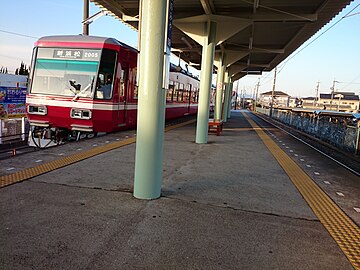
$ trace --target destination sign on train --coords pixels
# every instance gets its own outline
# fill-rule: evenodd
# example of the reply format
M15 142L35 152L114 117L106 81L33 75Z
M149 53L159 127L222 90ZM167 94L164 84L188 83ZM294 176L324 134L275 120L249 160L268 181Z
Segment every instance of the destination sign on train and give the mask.
M83 54L82 50L69 50L59 49L55 49L54 52L54 58L65 58L78 59L82 59L82 54Z
M75 59L99 60L100 58L100 51L96 50L92 50L66 49L54 49L53 56L55 58Z

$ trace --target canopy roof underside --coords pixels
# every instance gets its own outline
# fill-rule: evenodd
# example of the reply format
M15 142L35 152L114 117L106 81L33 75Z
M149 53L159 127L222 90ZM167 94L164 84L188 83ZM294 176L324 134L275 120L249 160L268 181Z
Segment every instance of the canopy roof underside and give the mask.
M236 80L247 74L260 74L264 71L270 71L281 62L318 31L347 6L353 0L225 0L174 0L172 43L172 49L178 56L179 52L182 59L196 68L200 68L202 46L192 31L196 31L196 25L209 20L216 21L218 26L218 32L215 61L219 56L221 51L225 51L228 56L228 65L232 71L230 75ZM117 18L132 27L138 30L139 6L139 0L90 0Z

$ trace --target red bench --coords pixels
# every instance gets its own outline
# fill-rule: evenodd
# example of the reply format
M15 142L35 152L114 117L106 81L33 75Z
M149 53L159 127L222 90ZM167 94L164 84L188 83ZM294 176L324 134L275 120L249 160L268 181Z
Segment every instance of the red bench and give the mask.
M208 132L211 133L216 133L217 136L220 136L221 132L223 128L223 120L221 120L209 119L208 124Z

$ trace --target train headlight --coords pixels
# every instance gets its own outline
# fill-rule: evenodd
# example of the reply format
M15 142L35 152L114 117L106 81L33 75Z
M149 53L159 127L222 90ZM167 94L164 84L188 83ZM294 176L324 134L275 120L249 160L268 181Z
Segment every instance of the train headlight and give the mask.
M47 107L44 105L28 105L28 113L31 114L42 115L46 115L47 113Z
M91 119L92 115L91 111L87 109L82 109L72 108L70 114L71 118L82 119Z

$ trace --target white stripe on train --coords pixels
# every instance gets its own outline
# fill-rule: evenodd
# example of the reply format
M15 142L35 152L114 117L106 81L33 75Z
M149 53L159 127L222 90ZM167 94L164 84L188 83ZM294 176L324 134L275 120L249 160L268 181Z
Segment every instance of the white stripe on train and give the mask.
M53 106L57 106L61 105L61 107L76 108L82 109L103 110L114 110L123 109L124 103L117 104L108 102L100 102L96 103L92 100L86 101L70 101L50 99L41 99L29 97L28 96L27 101L28 104L37 105ZM165 108L187 108L189 105L188 103L167 103ZM136 104L126 104L126 110L136 110L138 105ZM193 108L197 108L199 104L189 104Z

